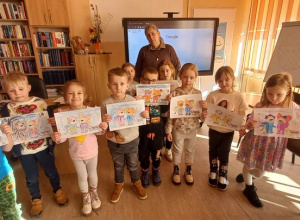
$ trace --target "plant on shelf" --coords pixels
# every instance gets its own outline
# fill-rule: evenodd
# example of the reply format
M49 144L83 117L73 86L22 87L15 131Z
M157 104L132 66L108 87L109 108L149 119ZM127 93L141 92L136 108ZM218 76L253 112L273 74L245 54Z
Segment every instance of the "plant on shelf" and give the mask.
M98 10L97 5L93 6L95 5L91 4L91 8L93 11L94 18L93 19L93 27L91 28L89 28L90 35L90 39L91 43L96 44L101 42L101 35L103 32L102 28L101 27L101 18L99 12L98 14Z

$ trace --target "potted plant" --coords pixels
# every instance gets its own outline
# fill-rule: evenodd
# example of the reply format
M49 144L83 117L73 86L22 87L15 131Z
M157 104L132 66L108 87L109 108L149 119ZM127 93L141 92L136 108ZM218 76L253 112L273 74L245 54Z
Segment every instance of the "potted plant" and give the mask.
M103 33L101 26L101 18L99 12L98 14L98 10L97 5L93 6L95 5L91 4L91 8L93 11L93 21L92 28L89 28L90 36L90 40L93 45L94 43L96 53L100 53L101 38L101 34Z

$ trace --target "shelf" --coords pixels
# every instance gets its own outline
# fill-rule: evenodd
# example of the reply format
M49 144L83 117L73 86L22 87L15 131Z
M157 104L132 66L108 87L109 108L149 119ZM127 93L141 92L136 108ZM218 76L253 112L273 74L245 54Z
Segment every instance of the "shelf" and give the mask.
M76 67L74 66L52 66L48 67L41 67L41 69L72 69Z
M72 47L36 47L36 49L41 50L49 50L64 49L72 49Z
M28 75L33 76L38 76L38 73L23 73L27 76L30 76ZM2 77L4 77L4 75L0 75L0 79Z
M63 87L65 85L63 84L54 84L50 85L46 85L46 87Z
M5 59L35 59L35 57L33 56L26 56L24 57L0 57L0 60Z
M0 41L31 41L31 38L0 38Z
M71 26L61 25L32 25L30 26L34 28L38 28L53 29L62 28L69 29L70 27Z
M0 22L28 22L28 19L0 19Z

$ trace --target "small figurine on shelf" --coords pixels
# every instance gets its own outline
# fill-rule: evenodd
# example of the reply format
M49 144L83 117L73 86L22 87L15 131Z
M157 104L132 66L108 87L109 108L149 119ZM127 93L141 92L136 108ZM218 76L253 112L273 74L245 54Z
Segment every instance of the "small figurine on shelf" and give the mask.
M89 49L88 48L90 45L86 43L83 42L81 37L79 36L76 36L72 37L72 39L71 44L73 48L75 54L88 54Z

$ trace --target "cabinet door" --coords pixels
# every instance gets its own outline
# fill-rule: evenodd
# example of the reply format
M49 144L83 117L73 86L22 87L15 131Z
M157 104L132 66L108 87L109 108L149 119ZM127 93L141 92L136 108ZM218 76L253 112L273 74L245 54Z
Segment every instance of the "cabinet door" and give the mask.
M94 57L91 55L75 55L75 59L76 69L77 80L83 84L85 86L86 90L87 93L90 98L90 95L92 100L96 105L97 103L97 98L95 86L95 82L94 77L95 79L94 70L94 63L92 59Z
M50 20L49 19L47 7L46 2L46 0L26 0L25 3L27 11L27 16L29 20L30 25L45 25L49 24Z
M57 25L68 26L69 24L68 10L67 5L67 1L65 0L47 0L47 4L49 20L49 24L52 25Z
M107 78L108 70L108 66L110 55L106 54L98 54L96 55L91 55L93 56L95 77L95 86L97 97L98 104L101 104L102 101L111 95L111 93L107 85L108 81L108 76Z

